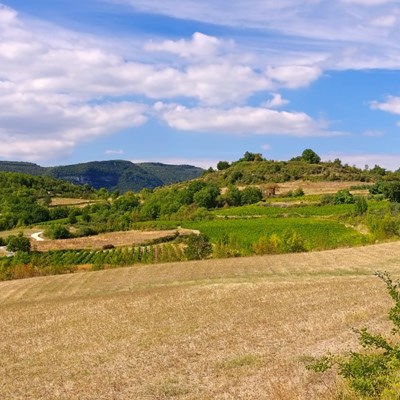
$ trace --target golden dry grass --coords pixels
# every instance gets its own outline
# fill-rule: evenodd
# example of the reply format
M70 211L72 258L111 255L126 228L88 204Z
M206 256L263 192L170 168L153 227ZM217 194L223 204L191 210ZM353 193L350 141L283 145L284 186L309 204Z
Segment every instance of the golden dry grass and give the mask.
M78 238L54 240L45 239L44 241L31 241L37 251L43 251L67 249L100 249L105 245L111 244L117 247L128 246L140 244L156 239L167 237L173 235L177 230L149 231L141 231L133 230L129 231L112 232L91 236Z
M350 328L367 326L380 331L389 329L384 317L390 303L380 280L372 276L372 271L386 269L396 277L400 277L400 243L389 243L362 248L333 250L327 252L153 265L68 275L37 278L0 283L0 399L177 399L181 400L242 399L333 399L335 391L333 375L319 376L304 369L304 360L330 350L334 352L355 348L357 341Z
M295 180L297 181L292 181L280 183L277 184L276 195L281 195L289 191L292 191L300 188L304 190L305 195L312 195L333 194L340 190L345 189L350 189L350 187L365 185L369 183L357 181L314 181ZM351 190L351 193L354 194L362 195L368 194L368 190L364 189ZM228 188L221 188L221 193L223 194L227 192ZM239 186L239 189L243 189L247 186ZM253 186L269 186L267 185L255 185Z
M83 207L89 204L96 204L94 203L102 202L102 200L96 200L77 198L60 198L56 197L51 199L50 207L61 206L78 206Z
M280 183L278 184L277 195L284 193L290 190L295 190L301 187L306 195L311 195L330 194L335 193L339 190L348 189L353 186L358 186L365 185L365 182L352 181L348 182L333 181L331 182L327 181L315 182L298 180L298 181ZM366 190L352 190L352 194L365 194L369 192Z

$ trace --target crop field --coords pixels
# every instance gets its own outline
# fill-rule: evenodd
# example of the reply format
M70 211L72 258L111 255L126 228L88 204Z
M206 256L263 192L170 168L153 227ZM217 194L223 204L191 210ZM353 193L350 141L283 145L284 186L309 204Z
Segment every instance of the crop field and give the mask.
M315 250L333 248L344 246L354 246L362 244L366 242L366 237L352 228L335 221L329 220L322 220L303 218L255 218L253 219L219 219L207 221L193 222L187 222L183 223L183 227L197 229L209 237L212 242L217 242L225 236L234 236L238 241L241 247L248 248L262 236L266 237L275 234L282 237L285 233L294 231L301 235L305 239L307 248Z
M351 328L367 327L374 332L389 334L390 330L385 317L390 304L383 283L372 274L376 270L388 270L394 278L400 278L400 242L363 247L297 254L139 266L128 268L0 282L0 399L69 399L73 400L128 399L158 400L162 399L203 400L267 399L276 400L333 400L340 384L332 373L320 375L305 369L306 362L329 351L335 353L358 349L357 339Z
M213 213L220 216L257 216L280 217L298 216L302 217L317 216L334 216L353 213L354 208L354 204L326 205L322 206L316 205L292 206L271 206L267 204L265 205L252 205L237 207L233 207L217 210Z

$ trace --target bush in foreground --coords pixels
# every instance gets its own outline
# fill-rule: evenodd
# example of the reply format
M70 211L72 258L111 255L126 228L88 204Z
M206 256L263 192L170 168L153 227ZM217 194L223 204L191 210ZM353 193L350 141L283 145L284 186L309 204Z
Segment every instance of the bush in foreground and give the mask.
M381 335L371 333L365 328L356 331L359 336L359 342L366 351L364 352L352 352L347 356L342 356L326 355L306 368L319 372L324 372L333 367L337 367L339 375L344 378L357 398L370 399L379 399L394 400L400 398L400 341L394 339L400 332L400 282L394 282L387 272L381 273L375 273L386 285L388 293L394 302L394 306L389 310L388 317L393 324L392 334L394 338L388 339Z

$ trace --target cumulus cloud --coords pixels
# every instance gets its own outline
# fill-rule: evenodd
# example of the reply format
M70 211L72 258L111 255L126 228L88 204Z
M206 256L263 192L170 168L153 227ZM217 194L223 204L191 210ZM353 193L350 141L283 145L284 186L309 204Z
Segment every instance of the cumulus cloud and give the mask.
M277 93L272 93L273 98L263 103L262 106L266 108L279 108L289 104L289 100L282 98L281 94Z
M379 110L384 111L395 114L400 114L400 97L392 96L387 96L386 101L381 103L376 101L371 102L371 108L375 110Z
M24 94L17 94L9 96L0 96L0 139L2 143L0 150L0 157L33 160L52 158L56 156L68 155L76 145L93 139L99 136L110 134L125 128L143 124L146 120L143 106L129 103L116 103L95 105L81 104L71 104L63 99L49 98Z
M267 68L266 75L272 80L284 87L294 89L307 86L312 82L320 77L322 73L321 69L315 66L286 65L286 66L271 67Z
M215 37L198 32L193 34L191 39L180 39L175 41L169 40L158 42L151 40L144 45L145 50L154 52L154 51L171 53L187 59L193 60L193 58L203 60L213 59L221 53L227 45L227 43ZM231 42L228 46L229 48L232 44Z
M175 104L166 104L159 102L154 107L155 111L163 121L173 128L185 131L192 131L246 135L288 135L300 137L315 136L331 136L340 133L330 131L326 129L326 123L312 119L309 115L301 112L296 112L278 111L260 107L235 107L227 109L198 107L196 108L188 108L184 106Z
M1 67L0 86L0 157L31 160L38 160L65 156L71 153L76 145L93 139L99 136L113 133L125 128L139 126L146 122L146 106L132 102L106 100L98 101L107 91L107 80L103 83L101 75L111 66L120 64L118 57L94 46L82 36L66 33L61 30L53 35L44 35L22 21L14 10L0 5L0 63ZM118 94L118 85L108 85ZM119 94L123 92L119 87Z
M15 11L0 4L0 139L4 145L0 150L0 157L34 159L71 153L78 144L125 129L140 126L151 116L158 116L170 126L182 130L232 133L237 134L285 134L299 136L334 134L320 121L315 120L305 113L273 110L289 103L277 92L283 88L294 90L309 85L322 76L323 68L329 66L344 68L359 62L361 67L371 65L369 56L359 57L359 47L333 49L331 42L324 41L330 34L326 28L320 37L320 27L310 24L301 11L303 4L311 16L315 15L316 0L283 0L277 3L255 0L251 7L243 0L232 3L230 12L226 13L226 3L218 0L212 3L189 0L183 4L176 0L166 2L133 0L129 1L136 9L187 18L197 15L194 19L244 26L254 26L285 31L285 35L256 44L252 47L247 43L238 43L197 32L190 37L176 40L153 40L129 50L89 36L52 26L51 31L18 15ZM286 46L294 29L302 37L323 38L308 49L306 40L305 52L296 51L292 45ZM259 107L245 107L250 97L265 92L272 93L272 97ZM393 19L388 18L393 14L387 12L374 15L375 25L389 27ZM165 54L163 62L146 62L149 54ZM379 63L400 63L394 52L392 58L375 57ZM174 104L166 105L166 101L190 103L191 107ZM363 27L355 39L369 37ZM142 103L151 104L160 100L155 109ZM383 109L383 104L377 103L371 107ZM341 50L344 57L333 57ZM348 34L335 26L334 31ZM329 7L331 3L320 0Z

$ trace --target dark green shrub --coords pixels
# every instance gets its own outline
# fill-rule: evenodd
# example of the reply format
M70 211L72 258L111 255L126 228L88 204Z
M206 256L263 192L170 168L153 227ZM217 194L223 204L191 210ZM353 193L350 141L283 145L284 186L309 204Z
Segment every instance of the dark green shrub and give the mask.
M259 188L250 186L247 186L241 193L241 204L243 205L247 205L256 203L262 200L263 197L262 192Z
M367 212L368 208L368 203L365 197L363 196L355 196L354 199L354 214L357 215L363 215Z
M400 283L393 281L387 272L381 273L379 272L375 274L385 283L388 294L394 302L394 306L389 310L388 319L393 323L392 338L388 339L379 334L371 333L365 328L356 331L359 337L359 342L366 351L360 352L351 352L346 356L336 356L329 354L306 367L317 372L323 372L335 366L338 370L338 374L343 377L350 387L359 398L368 399L400 399L400 341L397 339L400 332Z
M328 194L323 194L320 201L321 205L327 205L331 204L333 205L335 201L335 199L334 195Z
M31 249L31 244L29 239L25 237L24 237L22 232L20 232L17 236L13 235L8 236L6 240L7 244L7 250L13 252L21 252L30 253Z
M354 197L347 189L342 189L344 190L340 190L335 194L334 199L334 203L335 205L342 204L352 204L355 202Z
M186 258L189 260L198 260L203 259L207 257L211 254L212 250L211 244L206 236L202 234L192 234L188 236L187 241L187 246L184 253Z
M46 236L53 240L70 238L71 236L70 232L69 231L66 226L58 224L54 224L49 227L45 232L45 236Z
M294 190L292 194L293 197L301 197L305 195L304 190L302 188L298 188Z

